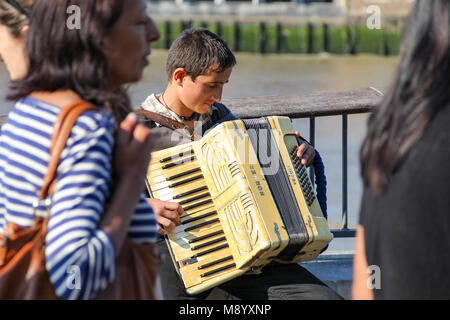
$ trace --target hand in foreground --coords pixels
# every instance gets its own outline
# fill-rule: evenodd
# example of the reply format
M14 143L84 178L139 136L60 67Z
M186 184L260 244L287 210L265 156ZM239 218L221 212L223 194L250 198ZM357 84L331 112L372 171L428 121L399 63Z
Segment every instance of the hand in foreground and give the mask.
M120 124L120 126L116 132L114 159L114 169L119 178L127 176L144 180L150 159L150 154L152 147L152 142L150 136L150 129L141 124L137 124L137 117L135 113L130 113Z
M147 201L152 207L156 217L158 225L158 232L162 235L168 234L166 229L172 230L181 223L180 217L184 212L183 208L178 203L174 202L169 202L151 198L146 198Z
M297 150L297 157L301 159L301 164L305 165L308 167L311 165L314 160L316 152L315 151L314 147L309 144L308 142L299 140L301 142ZM296 130L295 134L297 138L300 137L300 133Z

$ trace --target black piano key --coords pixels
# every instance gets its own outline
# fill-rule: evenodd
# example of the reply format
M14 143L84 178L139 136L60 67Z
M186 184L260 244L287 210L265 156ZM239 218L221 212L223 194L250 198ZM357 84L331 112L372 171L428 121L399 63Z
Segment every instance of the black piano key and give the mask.
M223 258L222 258L211 262L200 266L198 268L199 270L207 268L220 263L233 259L233 257L232 256L228 256Z
M191 250L197 250L208 246L212 244L213 244L226 240L226 238L224 237L220 237L222 238L215 239L199 245L192 247L191 246Z
M210 195L209 191L208 193L201 194L193 197L191 198L186 199L179 202L180 205L185 205L183 204L189 203L193 201L194 201L207 197L211 196Z
M228 247L230 245L226 244L224 244L217 247L212 248L198 253L192 256L191 255L191 259L195 258L211 253Z
M166 164L161 167L163 169L167 169L178 165L187 163L192 161L196 159L196 158L197 157L193 156L189 158L184 158L179 161Z
M230 268L235 267L235 264L233 263L228 265L227 265L213 270L202 274L201 273L200 277L204 277L209 276L216 273L223 271Z
M173 199L178 199L194 193L205 190L209 189L206 187L208 186L204 186L202 187L201 187L185 192L174 196Z
M176 166L178 163L173 162L175 163L170 163L163 166L162 165L162 169L166 169Z
M219 221L218 217L217 219L215 219L203 222L193 226L189 227L184 230L186 232L188 232L193 230L204 226L210 224L214 223Z
M194 181L198 179L203 178L203 174L192 177L189 178L178 182L173 183L168 186L170 188L176 187L184 184L187 183Z
M212 202L212 199L207 199L209 200L202 201L183 208L185 212L189 210L203 205L208 203Z
M195 258L193 259L189 258L189 259L182 260L178 262L178 264L180 268L191 264L197 263L199 261Z
M195 153L194 152L192 149L188 151L190 152L182 152L178 154L167 157L160 160L160 163L168 162L168 161L183 157L184 156Z
M215 214L217 214L217 212L216 211L212 211L198 216L187 219L181 222L181 224L185 224L199 220L203 218L205 218Z
M188 243L193 243L212 237L221 234L223 234L223 230L221 230L207 234L203 236L197 237L189 240Z
M173 180L190 174L201 170L201 168L193 168L195 169L188 170L184 172L174 175L167 177L166 180L167 181Z

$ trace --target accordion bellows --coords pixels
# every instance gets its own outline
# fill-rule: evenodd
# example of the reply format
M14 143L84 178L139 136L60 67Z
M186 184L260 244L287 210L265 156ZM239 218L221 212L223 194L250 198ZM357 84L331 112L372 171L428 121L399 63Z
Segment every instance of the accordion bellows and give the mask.
M272 261L291 263L313 260L332 239L327 222L322 213L306 169L295 155L298 144L289 117L268 117L257 119L229 121L218 125L197 141L158 151L153 153L147 176L147 186L152 197L167 201L174 201L181 204L185 212L181 218L182 223L165 237L177 272L188 294L197 294L245 273L258 270Z

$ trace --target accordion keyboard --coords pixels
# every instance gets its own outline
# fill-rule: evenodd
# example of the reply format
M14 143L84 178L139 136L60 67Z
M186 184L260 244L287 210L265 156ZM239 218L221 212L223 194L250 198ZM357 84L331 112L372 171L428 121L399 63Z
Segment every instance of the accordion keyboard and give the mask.
M216 277L223 273L235 270L235 264L211 197L200 167L191 148L187 148L174 155L160 159L152 159L149 176L151 176L149 182L153 197L166 201L177 202L183 207L184 213L181 217L181 224L168 234L169 248L178 268L178 272L184 283L185 287L190 287L203 282L212 276Z

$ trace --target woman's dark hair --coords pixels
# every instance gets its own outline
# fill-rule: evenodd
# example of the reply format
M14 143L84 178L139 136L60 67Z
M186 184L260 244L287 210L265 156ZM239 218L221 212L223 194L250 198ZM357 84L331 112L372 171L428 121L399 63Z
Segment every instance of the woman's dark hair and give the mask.
M360 152L362 176L365 185L370 187L378 194L382 193L392 176L401 165L414 145L422 136L433 117L450 102L450 95L448 91L450 87L450 4L447 0L417 0L409 18L401 53L397 72L393 83L380 104L369 118L368 123L368 132Z
M103 41L120 17L125 0L40 0L35 2L30 18L29 29L27 35L26 48L29 59L29 70L25 77L11 83L11 91L7 99L17 100L27 96L35 91L42 91L51 92L60 89L71 89L80 95L80 97L98 106L109 106L119 122L131 109L128 97L124 89L120 88L113 92L110 87L109 80L107 57L103 47ZM69 15L66 10L73 5L79 7L81 14L79 28L68 27L67 22Z
M14 37L19 37L20 33L24 26L28 24L28 19L27 15L29 15L33 4L34 0L16 0L11 3L2 0L0 3L0 23L8 28Z
M188 29L183 31L172 44L169 50L166 65L166 71L170 80L174 70L178 68L184 68L193 81L198 75L205 75L212 71L221 72L230 67L233 67L236 63L235 57L224 40L209 30L202 28Z

